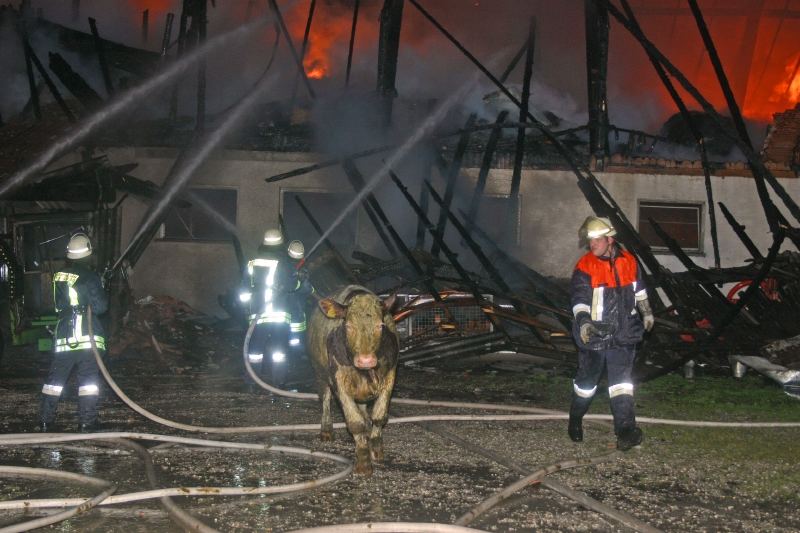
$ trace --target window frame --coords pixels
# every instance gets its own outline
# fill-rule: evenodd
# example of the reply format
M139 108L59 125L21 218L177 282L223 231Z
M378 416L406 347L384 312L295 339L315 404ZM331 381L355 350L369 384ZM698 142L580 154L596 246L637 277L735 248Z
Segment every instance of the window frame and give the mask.
M697 227L698 248L687 248L682 246L683 251L688 255L693 256L706 256L704 244L705 225L703 222L705 215L705 202L693 200L681 200L677 199L673 200L655 199L638 199L637 204L637 231L641 234L642 224L647 222L642 217L642 207L673 208L696 208L697 214ZM655 254L670 255L671 253L668 247L647 243Z
M334 189L318 187L281 187L279 193L279 210L281 217L285 218L285 203L287 194L296 194L308 193L342 195L357 194L351 189ZM360 202L358 206L352 214L355 218L353 232L354 230L352 248L358 250L362 227L361 211L363 210ZM310 246L309 242L303 244Z
M229 241L231 237L217 238L193 238L190 234L189 238L173 237L166 236L166 219L159 226L157 238L162 242L190 243L203 244L210 244L225 243ZM190 191L204 190L207 191L232 191L234 194L234 218L232 222L238 229L238 220L240 208L239 201L239 188L234 186L198 185L189 187L185 190ZM172 205L169 209L177 209L176 205ZM192 205L192 209L200 209Z

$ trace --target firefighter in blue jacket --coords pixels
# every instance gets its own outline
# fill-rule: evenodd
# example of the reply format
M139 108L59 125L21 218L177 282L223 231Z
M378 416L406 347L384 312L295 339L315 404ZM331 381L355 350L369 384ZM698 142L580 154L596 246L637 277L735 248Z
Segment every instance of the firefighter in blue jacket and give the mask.
M582 419L588 410L605 365L607 371L610 399L618 450L627 450L640 444L644 438L642 432L636 425L633 394L632 372L636 345L642 340L644 331L653 328L654 317L636 259L632 254L619 247L614 238L616 232L608 218L589 216L581 227L580 236L588 241L590 250L577 261L571 280L571 301L574 317L573 336L578 348L578 369L574 382L574 390L567 433L574 442L583 441Z
M249 321L251 325L255 324L248 346L248 361L257 373L263 374L270 373L273 381L278 384L285 378L287 350L290 332L290 318L287 293L292 287L293 275L291 261L283 245L284 239L281 231L277 229L270 229L265 232L263 240L256 257L248 262L247 269L246 282L240 293L240 301L250 307Z
M85 233L77 233L70 238L66 251L67 259L66 265L53 275L54 305L58 318L54 338L55 342L54 351L49 373L42 390L42 399L40 409L40 431L51 431L56 414L57 405L73 367L77 366L79 430L84 433L95 429L99 394L99 373L92 349L92 343L89 335L87 307L92 307L92 326L96 347L102 354L105 350L105 340L103 327L98 317L108 309L108 297L96 272L88 264L92 251L90 238Z

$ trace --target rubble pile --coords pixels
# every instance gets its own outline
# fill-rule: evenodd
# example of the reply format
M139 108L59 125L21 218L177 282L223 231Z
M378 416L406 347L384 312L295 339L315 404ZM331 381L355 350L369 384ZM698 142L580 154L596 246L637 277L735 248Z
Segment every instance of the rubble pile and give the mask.
M157 365L171 374L177 375L203 369L216 370L227 367L226 363L238 357L241 347L236 342L244 333L231 334L219 330L219 321L197 311L184 302L169 296L160 295L141 298L131 305L124 319L124 326L110 344L109 356L115 364L133 360L138 362L147 361ZM147 373L155 373L151 367Z

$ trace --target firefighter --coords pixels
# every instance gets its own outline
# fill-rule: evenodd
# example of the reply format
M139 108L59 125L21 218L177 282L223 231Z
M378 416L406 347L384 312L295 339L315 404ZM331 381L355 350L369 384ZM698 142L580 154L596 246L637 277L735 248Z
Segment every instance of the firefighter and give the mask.
M574 389L567 432L573 442L583 441L582 419L588 410L605 365L607 370L609 395L618 449L624 451L640 444L644 438L642 432L636 425L633 394L632 371L636 345L642 340L644 332L652 330L654 319L636 259L632 254L622 249L614 239L616 232L609 219L591 216L585 220L579 232L582 239L588 241L589 250L576 264L571 280L571 303L574 315L573 336L578 348L578 368L574 383Z
M298 240L292 240L287 249L288 256L295 261L294 270L295 284L289 295L290 327L290 336L289 345L294 349L300 349L304 344L304 339L307 326L305 309L308 297L316 292L308 279L308 272L304 265L304 244Z
M282 233L279 229L270 229L265 232L262 245L259 247L257 256L248 262L246 283L240 294L240 301L249 307L249 315L250 325L255 324L248 347L248 360L256 372L262 375L269 373L272 380L276 385L285 378L287 350L290 330L287 292L292 286L293 277L291 261L283 245L284 241Z
M98 317L108 309L108 297L101 283L100 276L89 267L89 259L92 254L92 243L85 233L76 233L69 240L66 251L67 261L64 267L53 275L54 305L58 318L54 337L55 343L53 357L48 376L43 387L40 411L40 431L52 431L59 399L73 367L77 367L79 431L90 432L95 429L97 420L97 404L99 396L99 374L93 351L88 325L87 307L91 306L94 341L101 354L105 351L104 329Z

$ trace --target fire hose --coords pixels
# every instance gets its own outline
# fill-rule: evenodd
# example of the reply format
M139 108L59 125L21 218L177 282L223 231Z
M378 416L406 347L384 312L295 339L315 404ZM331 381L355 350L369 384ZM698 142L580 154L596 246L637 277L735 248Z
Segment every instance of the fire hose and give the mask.
M52 434L36 436L21 434L0 437L0 445L11 445L64 442L83 440L137 439L216 447L253 449L318 456L347 464L348 468L326 478L283 487L255 487L243 488L221 487L213 489L216 495L270 494L308 489L343 478L352 471L351 462L340 456L289 447L238 443L125 432L80 435L68 434ZM182 488L162 489L113 496L111 487L93 499L72 499L0 502L0 509L76 506L73 510L42 518L53 523L75 516L84 505L106 505L173 496L209 495L208 488ZM521 415L448 415L407 417L390 419L388 423L400 423L449 420L560 420L568 418L567 414L556 411L517 406L415 400L398 398L394 402L415 405L474 408L537 413ZM146 410L131 400L116 384L103 363L94 341L90 306L88 312L89 335L96 361L104 377L118 396L132 409L157 423L178 429L215 433L246 433L280 431L317 430L319 424L303 424L282 426L222 427L208 427L185 424L165 419ZM582 466L608 457L603 456L583 461L564 461L539 470L504 489L461 517L458 522L466 524L515 491L534 483L549 472L570 466ZM457 525L400 523L370 523L366 524L348 524L300 530L304 532L367 531L478 531ZM695 427L800 427L800 423L782 422L749 423L733 422L684 421L643 417L638 419L641 423L649 423ZM275 394L300 399L317 399L317 394L286 391L267 384L256 375L248 361L247 348L255 325L251 325L246 336L243 352L247 372L258 385ZM200 522L177 508L177 513L184 513L182 523L199 527ZM612 420L610 415L587 415L586 420ZM333 427L342 428L344 424L338 423ZM0 468L0 475L6 472ZM21 531L27 528L7 531Z

